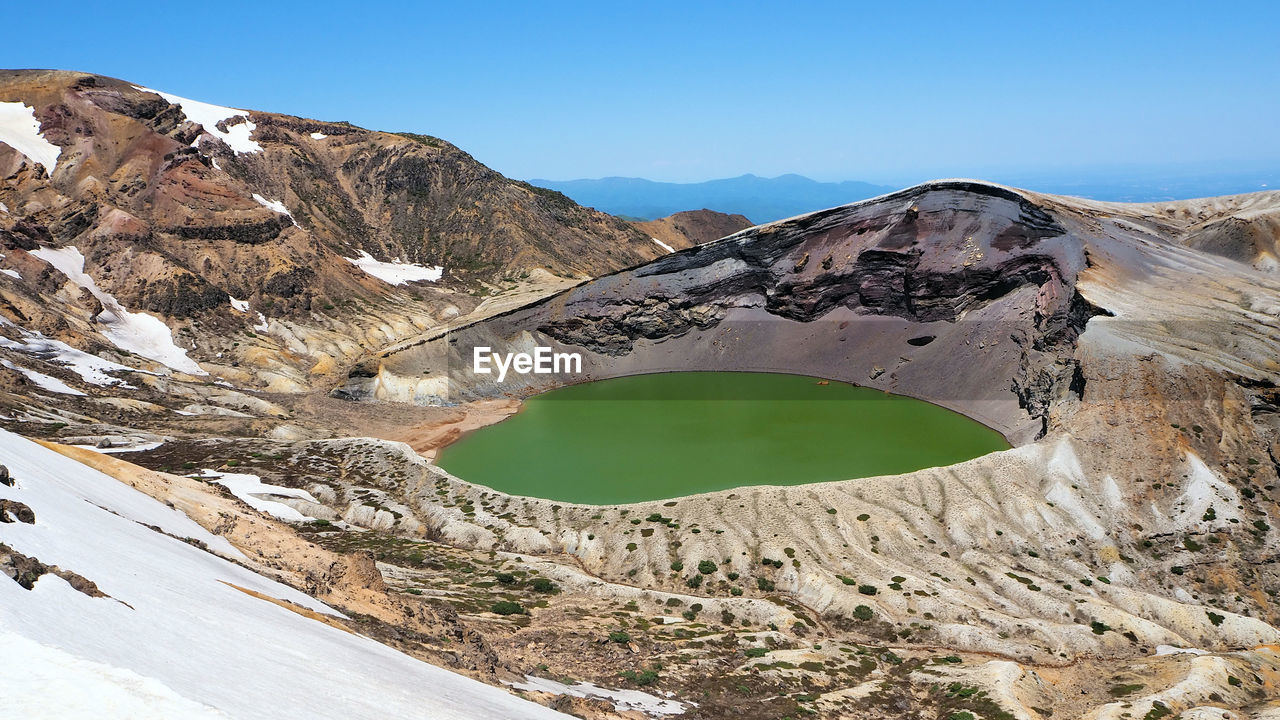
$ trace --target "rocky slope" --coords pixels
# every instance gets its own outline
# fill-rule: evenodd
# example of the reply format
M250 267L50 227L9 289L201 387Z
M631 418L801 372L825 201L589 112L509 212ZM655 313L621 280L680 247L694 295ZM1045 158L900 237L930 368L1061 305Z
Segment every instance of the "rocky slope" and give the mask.
M659 219L631 223L638 229L666 246L677 250L709 242L735 233L751 226L751 221L741 214L727 214L704 209L679 212Z
M675 693L688 717L1044 718L1277 717L1280 671L1275 525L1280 514L1280 276L1275 275L1279 192L1144 206L1096 203L965 181L936 182L667 253L645 233L495 175L443 142L177 101L94 75L30 72L4 75L0 97L0 222L0 426L116 453L155 470L200 475L184 479L95 458L87 461L182 510L218 543L229 540L261 571L358 615L359 630L428 659L526 687L528 695L589 717L637 716L613 703L544 693L554 678ZM758 487L620 507L592 507L513 497L449 476L406 445L356 435L438 443L510 411L518 397L581 379L676 369L776 370L842 379L942 403L1001 430L1016 448L946 468L812 486ZM468 370L472 346L522 351L541 344L583 353L585 376L473 377ZM13 546L0 562L92 580L67 544L64 559ZM40 506L5 488L0 543L40 526ZM230 475L258 491L214 491ZM293 518L292 525L261 521L264 506ZM503 616L497 597L525 611Z
M427 469L421 492L404 485L409 508L452 542L550 558L570 556L565 583L581 572L617 585L686 594L686 571L702 558L725 559L699 595L700 604L754 627L777 619L751 603L780 597L815 623L824 649L830 642L891 643L895 652L945 650L994 655L1000 660L942 674L980 685L1014 717L1151 717L1212 707L1262 718L1274 712L1279 615L1274 528L1280 509L1276 383L1280 373L1280 283L1267 256L1279 193L1146 205L1107 204L1040 195L965 180L928 184L863 203L761 227L683 251L382 356L371 375L350 378L344 396L421 402L460 401L535 392L583 378L527 375L502 385L469 374L470 347L480 344L511 351L544 344L583 354L587 378L672 369L776 370L844 379L938 402L999 428L1018 447L965 463L901 476L786 488L752 488L619 508L583 507L503 496ZM887 678L850 695L830 684L822 697L863 717L909 717L933 681L917 674L897 682ZM1114 691L1089 697L1087 677L1116 677ZM661 517L638 534L626 517ZM1192 648L1190 654L1152 656L1162 646Z
M201 371L182 351L223 377L281 390L305 389L367 344L378 346L474 310L483 297L506 291L555 287L658 257L666 252L624 221L579 206L557 193L506 179L447 142L427 136L373 132L346 124L219 107L146 90L115 79L64 71L5 71L0 74L0 215L0 296L7 318L26 328L89 350L127 351L192 375Z

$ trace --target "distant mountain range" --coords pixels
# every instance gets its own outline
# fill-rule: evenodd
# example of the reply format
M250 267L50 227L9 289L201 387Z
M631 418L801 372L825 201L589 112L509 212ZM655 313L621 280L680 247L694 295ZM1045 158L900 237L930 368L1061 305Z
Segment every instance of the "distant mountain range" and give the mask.
M754 223L762 223L850 203L893 191L898 188L855 181L835 182L819 182L793 173L769 179L747 173L738 177L695 183L657 182L639 178L615 177L561 181L534 179L531 184L561 192L576 202L611 214L643 220L661 218L681 211L706 208L723 213L744 215Z
M754 223L763 223L861 200L896 190L897 186L879 185L855 181L820 182L793 173L770 179L748 174L738 177L695 183L672 183L621 177L559 181L535 179L529 183L561 192L580 204L629 219L652 220L682 211L704 208L723 213L744 215ZM1199 173L1158 172L1147 169L1121 174L1114 172L1086 179L1063 176L1019 176L987 178L1004 184L1046 193L1071 195L1097 200L1120 202L1154 202L1256 192L1280 186L1280 172Z

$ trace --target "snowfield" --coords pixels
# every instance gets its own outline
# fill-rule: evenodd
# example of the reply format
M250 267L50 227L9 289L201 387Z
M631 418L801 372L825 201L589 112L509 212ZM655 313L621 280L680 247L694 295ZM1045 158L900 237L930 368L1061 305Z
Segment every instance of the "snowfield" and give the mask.
M0 497L25 502L35 512L36 524L0 524L0 541L20 552L92 580L109 597L95 598L79 593L57 575L43 575L29 591L0 574L0 695L4 712L20 717L67 718L329 718L345 720L380 717L462 720L550 719L567 717L487 685L422 662L366 638L349 633L237 590L232 584L329 615L337 613L312 598L177 538L201 540L216 552L243 558L224 538L213 535L180 513L116 480L14 434L0 431L0 462L10 467L17 487L0 486Z
M314 519L285 504L267 499L261 496L292 497L320 504L310 493L304 490L291 488L263 483L259 476L250 474L228 473L221 473L205 467L198 475L191 476L212 481L227 488L233 495L257 511L287 522L302 522Z
M676 251L672 247L655 237L656 238L651 238L654 242L660 246L669 253L673 253Z
M402 285L410 282L425 281L434 282L439 280L443 273L443 267L439 266L429 268L414 264L399 262L386 262L378 261L365 251L361 250L357 258L344 258L368 274L392 285Z
M52 176L62 149L46 140L40 130L40 123L35 117L34 108L21 102L0 102L0 141L10 146L32 161L43 166L48 177Z
M249 120L249 115L247 111L224 107L193 100L147 88L134 86L137 90L157 94L171 104L179 106L186 117L190 120L201 125L207 133L220 139L238 154L262 152L262 146L250 138L257 125ZM235 124L228 124L228 130L224 131L217 128L218 123L233 118L244 118ZM194 144L200 143L198 137Z
M533 676L527 676L523 682L509 683L513 687L525 691L542 692L586 698L604 699L612 702L618 712L639 711L651 717L658 717L683 714L687 708L685 703L660 697L637 690L617 690L602 688L588 682L580 682L570 685L544 678Z
M42 247L30 254L48 263L64 274L71 282L89 291L104 306L97 318L107 326L101 333L117 347L161 363L175 370L194 375L207 375L196 362L187 357L187 351L174 344L171 331L163 321L149 314L129 312L113 296L98 288L95 281L83 271L85 259L74 245L57 249Z
M60 341L49 338L38 332L17 328L24 338L21 342L0 335L0 347L30 355L39 359L64 366L81 377L87 383L100 386L118 386L125 389L136 389L136 387L108 374L112 372L144 372L76 349ZM0 325L13 325L0 317Z
M23 375L30 381L43 389L56 393L77 396L86 396L83 392L69 386L61 380L34 370L17 365L7 360L0 360L0 365Z

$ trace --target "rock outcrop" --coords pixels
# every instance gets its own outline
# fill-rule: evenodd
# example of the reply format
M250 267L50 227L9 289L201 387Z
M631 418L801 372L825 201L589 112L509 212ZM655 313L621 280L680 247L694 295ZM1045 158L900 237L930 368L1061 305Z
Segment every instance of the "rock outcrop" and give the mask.
M649 221L635 221L631 223L647 235L668 247L678 250L712 241L735 233L752 226L752 222L741 214L728 214L705 209L679 212L662 218Z

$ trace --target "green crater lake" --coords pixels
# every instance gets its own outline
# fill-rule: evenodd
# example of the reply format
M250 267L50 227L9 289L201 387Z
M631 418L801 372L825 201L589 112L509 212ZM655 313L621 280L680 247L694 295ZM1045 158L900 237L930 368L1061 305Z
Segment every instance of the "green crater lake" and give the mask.
M616 504L662 499L750 485L790 485L894 474L951 464L1010 447L999 433L962 415L927 402L834 381L824 384L817 378L772 373L682 372L633 376L574 385L529 398L515 416L465 435L440 453L437 464L458 478L511 494L584 504Z

